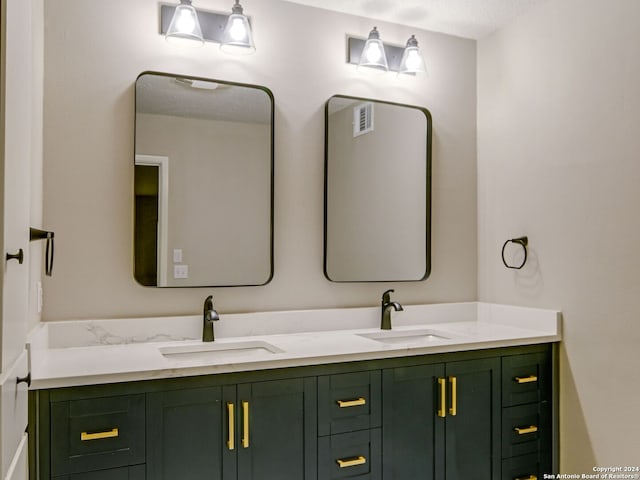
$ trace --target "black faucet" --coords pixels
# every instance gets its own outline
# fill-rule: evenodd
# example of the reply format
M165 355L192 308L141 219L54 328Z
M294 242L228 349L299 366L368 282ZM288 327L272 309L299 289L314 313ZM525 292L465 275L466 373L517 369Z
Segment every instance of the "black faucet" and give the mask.
M382 296L381 311L381 329L386 330L392 330L391 321L391 310L399 311L403 311L402 305L397 302L391 302L390 298L390 294L395 290L391 289L384 292Z
M202 342L212 342L215 340L213 322L219 320L219 316L217 312L213 307L213 297L210 295L205 299L203 313L203 325Z

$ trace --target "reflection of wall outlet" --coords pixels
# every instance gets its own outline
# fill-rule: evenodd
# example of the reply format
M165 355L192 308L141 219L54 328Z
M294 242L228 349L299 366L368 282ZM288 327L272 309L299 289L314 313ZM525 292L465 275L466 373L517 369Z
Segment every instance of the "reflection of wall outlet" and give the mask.
M174 278L177 279L184 279L188 278L188 265L174 265Z

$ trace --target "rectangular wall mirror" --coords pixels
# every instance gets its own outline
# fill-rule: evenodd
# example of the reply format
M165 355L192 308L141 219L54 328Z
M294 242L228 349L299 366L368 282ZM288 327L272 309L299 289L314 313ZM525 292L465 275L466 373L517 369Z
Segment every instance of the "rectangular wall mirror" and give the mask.
M337 95L330 98L325 107L325 253L324 263L325 275L330 281L343 282L417 281L426 279L430 273L431 119L429 111L423 108L367 99Z
M273 131L274 105L272 93L265 87L146 71L136 79L135 144L135 176L134 277L141 285L159 287L242 286L263 285L271 280L273 272Z

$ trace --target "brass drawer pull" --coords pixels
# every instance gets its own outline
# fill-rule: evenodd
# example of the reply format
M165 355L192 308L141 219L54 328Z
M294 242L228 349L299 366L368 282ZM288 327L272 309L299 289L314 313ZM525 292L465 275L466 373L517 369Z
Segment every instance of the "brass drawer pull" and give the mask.
M539 427L532 425L528 427L516 427L514 430L520 435L528 434L537 432Z
M446 378L438 378L438 382L440 390L440 404L437 413L438 416L443 418L446 417Z
M111 430L103 432L89 433L85 432L81 432L81 441L88 441L102 439L118 437L119 435L119 428L114 428Z
M451 416L457 416L457 378L454 376L449 376L449 380L451 388L451 405L449 411Z
M339 405L339 408L346 408L350 407L361 406L366 404L366 399L362 397L357 398L359 399L347 400L337 400L337 404Z
M250 444L249 441L249 401L242 401L243 419L243 431L242 444L243 448L248 448Z
M228 417L228 435L227 446L229 450L235 450L235 436L234 413L234 403L227 403Z
M514 380L519 384L529 383L536 382L538 381L538 377L535 375L529 375L531 376L523 377L515 377Z
M337 462L339 466L339 468L344 468L356 466L366 464L366 458L363 456L359 456L357 457L346 459L338 459Z
M517 477L513 480L537 480L538 477L535 475L530 475L526 477Z

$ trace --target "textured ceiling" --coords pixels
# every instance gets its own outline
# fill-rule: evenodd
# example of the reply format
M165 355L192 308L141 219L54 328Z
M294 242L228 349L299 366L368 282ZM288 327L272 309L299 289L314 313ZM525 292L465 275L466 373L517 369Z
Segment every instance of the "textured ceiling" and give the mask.
M188 82L167 75L145 74L140 76L136 82L136 113L143 113L223 121L231 121L247 123L269 123L271 119L271 99L262 89L211 82L199 82L216 88L208 89L194 88Z
M473 39L479 39L500 28L533 6L547 0L284 0L291 2L365 17Z

